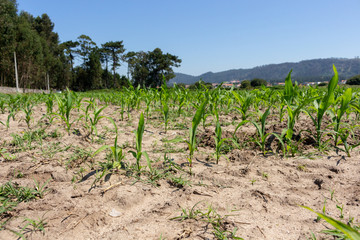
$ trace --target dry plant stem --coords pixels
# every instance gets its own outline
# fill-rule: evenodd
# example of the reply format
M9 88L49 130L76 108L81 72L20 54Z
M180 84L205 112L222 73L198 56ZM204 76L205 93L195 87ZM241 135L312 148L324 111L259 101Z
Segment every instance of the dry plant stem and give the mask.
M257 226L258 229L264 237L264 239L267 239L266 235L265 235L258 225Z
M117 182L119 183L116 183L101 191L101 194L103 194L112 189L113 188L114 188L122 184L122 182Z
M87 213L86 214L86 215L76 222L75 221L69 224L65 229L68 229L71 224L76 223L69 229L73 229L79 224L89 215L91 214Z

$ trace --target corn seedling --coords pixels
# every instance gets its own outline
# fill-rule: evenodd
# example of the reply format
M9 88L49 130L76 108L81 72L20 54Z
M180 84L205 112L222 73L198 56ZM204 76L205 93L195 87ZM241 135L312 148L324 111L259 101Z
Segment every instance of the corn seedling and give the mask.
M221 151L224 142L230 140L226 138L222 138L222 132L221 127L219 121L216 122L215 135L214 139L215 141L215 148L216 164L218 164L219 159L221 155Z
M150 162L147 152L142 151L142 140L145 127L144 120L144 116L142 112L139 119L138 128L135 132L136 142L136 152L132 151L128 151L136 158L136 167L139 174L140 174L141 167L142 168L140 164L141 156L144 154L148 163Z
M4 114L6 109L6 105L5 102L6 104L5 100L1 99L0 100L0 110L1 114Z
M281 136L282 137L278 137L279 141L281 139L285 139L286 147L286 152L291 154L293 157L297 151L297 145L293 143L293 140L292 140L294 132L295 122L298 119L299 115L304 107L309 103L315 99L311 98L305 99L300 103L297 105L293 104L294 100L294 96L296 95L296 91L293 85L291 78L291 72L293 71L290 71L285 81L284 98L285 104L286 102L288 116L287 127L283 132ZM273 134L276 136L278 135Z
M12 118L14 122L15 119L15 116L17 112L17 109L10 109L9 112L6 122L7 131L9 129L10 125L10 121Z
M258 139L254 139L254 142L259 146L261 150L264 155L266 154L266 148L265 150L266 144L266 140L269 135L273 133L265 133L265 126L266 120L268 116L270 113L270 106L265 112L261 114L259 111L258 114L259 114L260 126L257 122L253 121L249 121L255 126L257 133Z
M197 144L196 137L197 128L201 120L201 117L203 113L205 108L206 102L204 102L198 107L196 112L193 118L192 123L190 130L189 140L185 140L185 141L188 145L189 149L189 157L188 159L190 170L191 171L193 156L194 152L197 148Z
M234 91L232 91L232 92L240 107L236 107L235 105L236 110L240 113L242 121L247 120L250 115L249 113L249 109L253 100L253 95L249 94L245 94L245 96L241 95Z
M322 127L323 118L325 114L328 109L335 101L334 91L337 86L338 82L338 73L334 65L333 67L334 75L330 81L328 85L328 89L325 95L322 99L315 100L314 102L314 106L312 108L316 113L316 117L313 117L307 110L307 112L314 124L316 129L316 140L319 148L321 145L321 138L323 134Z
M54 101L54 94L50 93L49 95L46 95L46 99L45 102L47 109L47 111L46 109L48 115L51 115L53 113Z
M115 136L114 143L111 147L111 145L105 145L96 150L92 155L92 157L98 154L106 149L110 149L111 151L111 155L110 159L112 160L106 164L105 165L104 172L110 169L119 169L123 167L124 167L123 158L124 160L124 155L121 147L117 145L118 139L118 129L113 119L109 117L106 118L114 125L115 129Z
M351 128L349 127L347 128L343 128L339 129L338 134L341 140L339 143L343 145L344 149L342 149L337 147L337 149L339 149L345 152L349 158L351 156L350 152L355 148L359 146L360 146L360 142L356 143L358 144L351 145L348 143L348 139L351 134L353 136L354 134Z
M121 121L125 120L124 119L125 105L126 107L125 98L123 94L122 94L120 98L120 111Z
M30 101L26 101L26 102L22 108L22 112L23 111L25 115L24 119L26 123L28 128L30 128L30 124L31 118L33 111L33 106L34 106Z
M62 97L60 97L57 95L55 95L58 105L59 109L59 113L53 113L57 116L66 124L66 129L69 135L70 135L70 130L72 125L76 120L70 121L71 112L74 108L74 97L73 93L69 90L67 90Z
M162 111L164 122L165 133L167 133L167 128L169 120L169 108L168 103L166 98L165 100L161 101L162 105L162 109L161 109Z
M94 109L92 114L86 113L88 114L84 117L89 121L89 134L91 137L92 143L93 141L93 134L97 135L97 128L96 126L101 119L106 117L100 115L103 110L107 107L107 105L103 106L104 107L98 108L94 103L92 104ZM89 106L91 104L90 102Z
M334 140L335 148L338 144L339 133L341 120L344 114L345 114L349 107L349 105L352 99L352 90L351 88L347 88L341 97L339 97L340 105L341 106L335 105L334 109L332 109L329 111L331 115L333 123L334 123Z

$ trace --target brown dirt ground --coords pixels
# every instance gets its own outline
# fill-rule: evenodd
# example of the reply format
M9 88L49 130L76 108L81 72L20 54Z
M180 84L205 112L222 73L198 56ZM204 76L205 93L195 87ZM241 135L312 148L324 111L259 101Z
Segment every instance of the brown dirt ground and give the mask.
M1 145L16 155L16 160L9 161L0 159L0 184L10 180L23 186L34 187L34 179L42 184L50 180L47 186L48 190L43 198L18 204L5 230L0 231L0 239L14 239L18 238L10 230L20 231L25 224L24 218L38 219L43 218L46 223L45 234L38 231L30 231L25 235L29 239L215 239L212 228L208 223L198 220L190 220L178 221L169 219L181 215L181 208L189 209L199 202L196 208L205 212L210 206L224 218L224 223L228 230L238 229L236 235L246 239L308 239L312 231L321 239L328 239L317 232L329 227L324 221L316 222L316 215L300 207L301 204L321 212L326 198L326 214L338 219L340 213L335 205L343 205L345 219L354 216L355 222L360 220L360 172L359 151L353 151L350 159L342 153L329 152L323 155L310 146L306 153L312 157L298 156L291 158L282 158L278 155L263 156L249 145L245 150L232 150L216 165L213 156L214 149L211 137L215 127L209 126L205 132L199 125L199 134L202 138L199 149L195 156L192 176L185 173L176 173L189 181L192 185L181 188L174 187L166 180L160 180L157 187L143 181L138 181L123 174L114 174L98 183L95 188L90 188L95 178L89 163L103 161L106 153L85 159L77 158L67 170L66 164L78 152L79 148L94 151L104 144L111 144L114 139L113 126L105 119L101 120L98 127L99 133L104 139L104 143L92 143L86 136L86 132L81 121L75 123L71 135L66 134L63 123L56 119L51 125L43 117L46 109L44 105L36 107L31 130L38 129L41 123L47 133L60 133L60 137L45 137L41 147L35 144L35 149L16 152L16 147L11 145L12 134L21 134L27 130L25 122L20 120L23 116L21 112L16 115L16 121L11 121L9 130L0 124ZM172 139L176 136L187 136L188 129L174 129L176 124L183 123L187 126L191 125L190 118L180 118L170 123L170 129L165 135L161 122L161 118L154 114L146 123L142 149L147 151L155 166L160 165L165 151L177 163L186 166L188 151L184 143L163 143L163 139ZM137 126L139 112L132 112L130 120L121 121L117 106L110 106L105 109L104 115L113 117L119 128L119 146L124 145L125 162L134 162L134 158L128 151L133 149L135 142L134 131ZM248 125L239 129L238 136L241 141L247 138L241 136L253 136L255 131L252 126ZM228 136L236 127L232 124L223 127L224 136ZM78 169L81 165L85 169L82 180ZM232 117L221 117L222 121L231 123ZM24 175L21 179L14 177L19 170ZM7 114L0 114L0 120L5 122ZM101 193L110 186L114 186L105 193ZM75 175L77 181L71 182ZM141 165L146 165L144 158ZM334 191L333 200L330 192Z

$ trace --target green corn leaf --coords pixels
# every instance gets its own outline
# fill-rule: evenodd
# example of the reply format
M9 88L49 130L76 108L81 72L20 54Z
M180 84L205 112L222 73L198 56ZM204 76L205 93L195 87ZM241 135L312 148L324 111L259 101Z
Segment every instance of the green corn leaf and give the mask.
M133 151L129 151L129 153L131 153L135 159L137 156L137 154Z
M261 138L263 134L262 135L263 131L262 133L261 128L260 126L257 122L251 121L251 123L255 126L258 133Z
M185 140L180 136L176 136L174 139L162 141L165 143L172 143L185 142Z
M149 170L150 170L150 172L154 171L152 170L151 161L147 153L148 152L143 152L144 157L145 156Z
M142 144L142 139L144 131L145 126L144 123L144 117L143 113L141 113L139 121L138 128L136 132L136 146L137 152L141 152Z
M222 132L221 127L219 121L216 122L215 134L217 138L217 139L221 139Z
M102 146L98 149L92 154L92 157L98 154L106 149L111 148L111 146L107 145L103 145L105 146Z
M196 131L199 124L202 118L203 113L205 108L206 102L204 102L198 107L196 112L193 118L192 123L192 128L190 130L190 141L192 145L195 144L196 144Z
M238 129L243 125L251 121L247 120L243 120L243 121L239 123L235 129L234 133L232 134L235 135Z
M300 206L312 212L317 214L319 217L323 219L330 224L340 231L344 233L347 237L353 240L360 240L360 233L350 226L340 221L334 219L324 214L320 213L317 212L310 208L305 206Z
M261 128L262 132L263 135L265 131L265 128L266 120L268 116L270 113L270 106L262 115L260 119L261 121L262 130Z
M321 119L323 115L329 106L334 103L335 99L334 95L334 91L338 83L338 73L335 66L333 64L334 75L330 81L329 85L328 86L328 91L322 100L320 104L318 115L318 120L319 118Z
M292 104L292 100L294 95L294 91L293 84L291 79L291 75L292 71L291 69L288 75L285 80L284 97L288 104Z
M340 109L338 109L337 113L338 117L342 117L342 116L346 111L349 106L350 101L351 103L352 95L352 89L350 88L348 88L341 97L341 104Z

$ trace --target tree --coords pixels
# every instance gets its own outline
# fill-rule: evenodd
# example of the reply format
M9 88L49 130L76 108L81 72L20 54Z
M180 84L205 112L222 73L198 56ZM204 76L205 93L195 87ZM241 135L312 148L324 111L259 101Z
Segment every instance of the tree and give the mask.
M109 53L110 57L112 61L112 67L114 80L114 84L116 82L115 78L116 68L120 66L120 62L122 55L125 51L124 44L123 46L123 41L117 41L115 42L111 41L109 42L104 43L106 44L102 44L102 48L104 49L103 54Z
M251 86L251 84L249 80L245 80L241 82L241 86L240 87L244 89L246 88L250 88Z
M14 68L13 61L13 55L15 50L16 36L17 9L16 0L0 0L0 84L10 86L14 84L13 77Z
M75 57L74 54L76 53L76 49L79 45L79 43L75 41L66 41L61 44L60 47L62 49L63 53L63 59L62 63L66 66L66 65L70 65L71 72L67 75L70 75L66 82L66 87L68 87L69 88L71 84L74 80L74 61ZM71 83L70 81L71 79Z
M61 46L59 46L59 37L57 33L53 32L54 27L54 23L51 21L50 17L46 14L42 14L41 18L39 16L35 18L32 24L33 28L37 32L41 42L42 48L43 60L41 68L41 77L47 79L51 79L52 86L57 85L54 83L57 79L59 81L63 81L62 77L60 73L62 64L61 63L61 55L63 54ZM42 88L42 81L40 80L38 87Z
M21 12L18 20L17 29L17 42L16 47L19 76L19 83L22 88L29 87L36 87L36 80L41 79L41 75L43 68L44 58L43 51L43 47L41 42L41 38L38 34L32 27L34 21L34 17L30 14L26 12Z
M127 53L124 57L124 58L127 63L128 67L127 76L129 80L130 78L130 73L134 72L133 71L133 67L136 62L136 57L137 53L135 52L131 51Z
M166 82L175 77L172 67L179 67L182 60L175 56L168 53L164 54L158 47L152 51L146 52L138 52L133 59L132 67L131 72L132 70L133 83L135 86L139 85L145 87L155 87L160 86L163 82L163 76Z
M88 86L84 88L87 89L100 89L102 86L101 79L102 75L102 71L100 59L100 55L98 50L96 51L97 50L90 52L89 60L87 63L88 68L87 71L87 82Z
M92 41L92 40L89 36L82 34L84 35L80 35L77 39L78 44L79 42L78 48L75 52L83 59L83 65L85 65L89 58L89 56L92 50L96 47L96 43Z
M71 66L72 71L73 70L74 58L75 58L74 55L76 53L76 49L79 45L79 43L75 41L65 41L67 42L63 42L61 45L64 51L65 55L68 59Z
M346 81L346 84L351 85L360 85L360 75L357 75L352 77Z
M267 81L263 79L255 78L256 79L252 79L250 83L252 87L257 87L262 85L266 86L267 85Z

